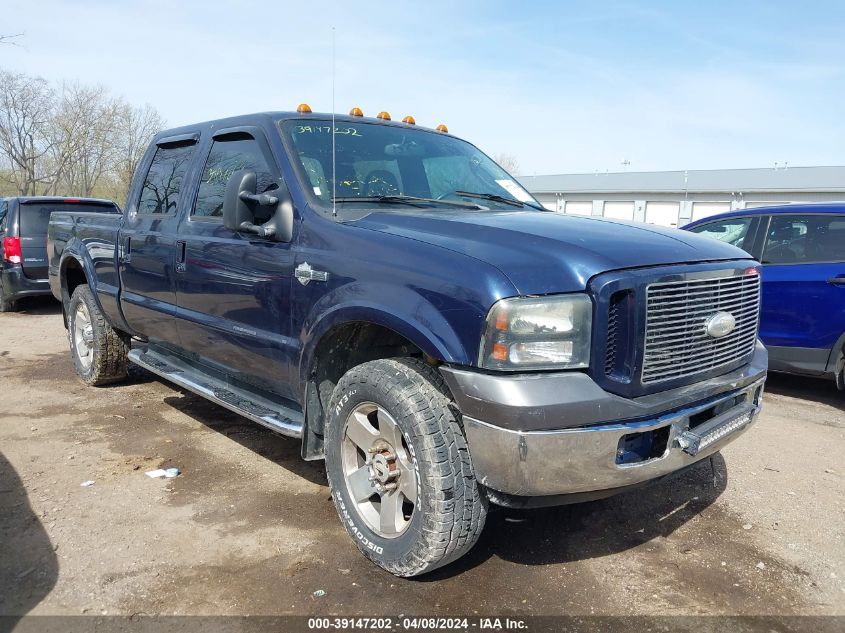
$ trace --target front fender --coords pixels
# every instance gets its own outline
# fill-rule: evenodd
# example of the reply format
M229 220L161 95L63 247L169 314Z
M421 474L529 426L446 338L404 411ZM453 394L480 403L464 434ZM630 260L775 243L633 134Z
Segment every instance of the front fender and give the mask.
M340 287L325 295L313 306L303 325L302 332L303 347L299 365L301 385L304 385L312 367L317 346L322 338L335 327L351 322L368 322L390 329L408 340L429 356L444 362L462 365L472 364L470 354L457 330L456 324L469 325L469 329L481 328L484 316L469 310L456 310L442 311L420 294L407 287L383 283L356 282ZM374 297L389 299L389 303L370 299Z

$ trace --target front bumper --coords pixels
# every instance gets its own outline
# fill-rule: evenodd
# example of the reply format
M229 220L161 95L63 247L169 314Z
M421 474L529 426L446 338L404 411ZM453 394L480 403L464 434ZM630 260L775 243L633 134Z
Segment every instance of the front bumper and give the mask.
M473 413L480 408L504 413L501 419L478 419L464 409L468 390L456 393L467 378L446 367L443 372L462 411L467 440L478 479L485 486L499 492L516 496L547 496L575 494L624 488L661 477L686 467L716 452L743 432L757 419L766 373L767 353L758 342L752 362L746 366L717 378L669 391L619 403L616 396L603 392L591 401L582 396L595 393L587 388L586 394L562 388L561 375L554 375L555 401L540 406L530 399L542 393L544 401L554 396L530 382L528 392L522 391L514 383L505 403L470 402ZM547 425L552 412L558 416L559 428L537 430L525 427L540 420ZM574 380L572 387L581 387L585 374L569 374ZM624 417L612 415L621 409L630 415ZM561 407L561 401L570 405Z

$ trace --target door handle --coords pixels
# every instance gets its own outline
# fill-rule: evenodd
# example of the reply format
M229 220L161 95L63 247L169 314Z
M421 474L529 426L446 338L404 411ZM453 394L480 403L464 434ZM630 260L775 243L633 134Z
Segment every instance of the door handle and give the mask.
M845 275L840 275L842 276L833 277L827 280L828 284L836 285L845 286Z
M176 240L176 247L177 251L176 272L181 273L185 272L186 268L186 241L182 240Z

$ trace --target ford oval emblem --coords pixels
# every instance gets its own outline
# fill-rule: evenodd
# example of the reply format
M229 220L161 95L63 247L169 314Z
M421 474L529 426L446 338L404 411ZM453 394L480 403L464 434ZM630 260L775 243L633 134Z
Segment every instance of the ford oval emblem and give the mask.
M721 338L733 332L736 326L736 321L733 315L728 312L718 312L707 319L705 323L705 330L708 335L713 338Z

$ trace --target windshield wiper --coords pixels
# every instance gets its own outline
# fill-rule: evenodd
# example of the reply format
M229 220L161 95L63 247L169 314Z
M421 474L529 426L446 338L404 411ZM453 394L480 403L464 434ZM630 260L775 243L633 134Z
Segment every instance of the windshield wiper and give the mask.
M457 195L474 198L478 198L510 205L521 208L527 206L545 211L546 209L538 205L531 202L524 202L516 199L489 193L458 191L452 192Z
M477 204L465 202L404 195L382 195L380 196L352 196L336 197L332 201L340 203L351 202L357 202L387 204L407 204L412 206L423 207L432 204L464 208L479 209L483 208Z

